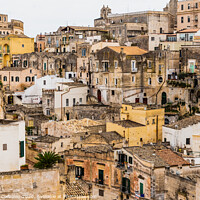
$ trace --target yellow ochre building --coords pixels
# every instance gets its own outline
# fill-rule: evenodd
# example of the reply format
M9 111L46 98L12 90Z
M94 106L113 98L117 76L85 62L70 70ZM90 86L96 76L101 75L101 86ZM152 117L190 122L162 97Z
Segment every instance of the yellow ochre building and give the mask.
M34 52L34 38L30 38L24 35L9 35L1 37L0 38L0 69L2 69L4 67L9 67L14 66L13 59L13 55L15 54L19 54L30 53Z
M157 143L157 142L162 140L162 127L164 124L164 109L149 109L145 106L135 107L128 105L123 104L121 110L121 119L120 121L112 122L108 122L106 125L106 131L108 132L115 131L119 133L122 137L124 137L128 146L139 146L144 144L153 143Z

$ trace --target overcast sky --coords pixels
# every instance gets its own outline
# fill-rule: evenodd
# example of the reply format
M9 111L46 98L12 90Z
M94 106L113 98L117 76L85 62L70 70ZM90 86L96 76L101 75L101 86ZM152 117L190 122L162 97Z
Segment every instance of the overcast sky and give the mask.
M107 5L112 9L112 13L118 13L138 11L149 10L162 10L163 6L164 8L168 2L168 0L152 0L154 1L146 0L0 0L1 7L0 12L2 14L8 14L9 19L18 19L23 21L24 23L25 34L28 36L33 37L40 33L56 31L59 26L74 25L93 26L93 19L100 17L100 10L103 5Z

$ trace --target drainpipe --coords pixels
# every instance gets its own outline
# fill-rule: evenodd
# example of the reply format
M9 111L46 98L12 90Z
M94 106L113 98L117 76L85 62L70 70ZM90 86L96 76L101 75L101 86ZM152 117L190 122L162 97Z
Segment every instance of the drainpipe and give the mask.
M158 114L156 117L156 143L158 143Z
M9 92L10 90L10 71L9 73Z
M69 87L69 91L65 92L61 94L61 122L62 120L62 113L63 115L62 110L62 99L63 95L69 92L70 90L70 89Z

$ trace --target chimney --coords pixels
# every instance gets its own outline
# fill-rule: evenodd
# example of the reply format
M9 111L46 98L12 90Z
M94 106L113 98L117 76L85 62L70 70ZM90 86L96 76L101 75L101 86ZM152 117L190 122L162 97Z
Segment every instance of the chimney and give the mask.
M75 182L75 167L76 169L75 165L68 165L67 178L68 182L71 183Z

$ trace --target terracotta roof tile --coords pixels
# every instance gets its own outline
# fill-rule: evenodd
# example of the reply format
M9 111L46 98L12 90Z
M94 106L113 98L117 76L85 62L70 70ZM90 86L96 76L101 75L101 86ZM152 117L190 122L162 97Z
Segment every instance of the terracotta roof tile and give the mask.
M162 150L158 150L156 151L156 155L157 155L165 162L170 166L188 165L190 164L181 157L172 151L173 150L168 149L164 149Z
M136 46L129 46L131 47L125 46L110 46L107 48L109 48L117 52L118 53L120 53L123 48L123 52L127 55L142 55L147 53L148 52Z

